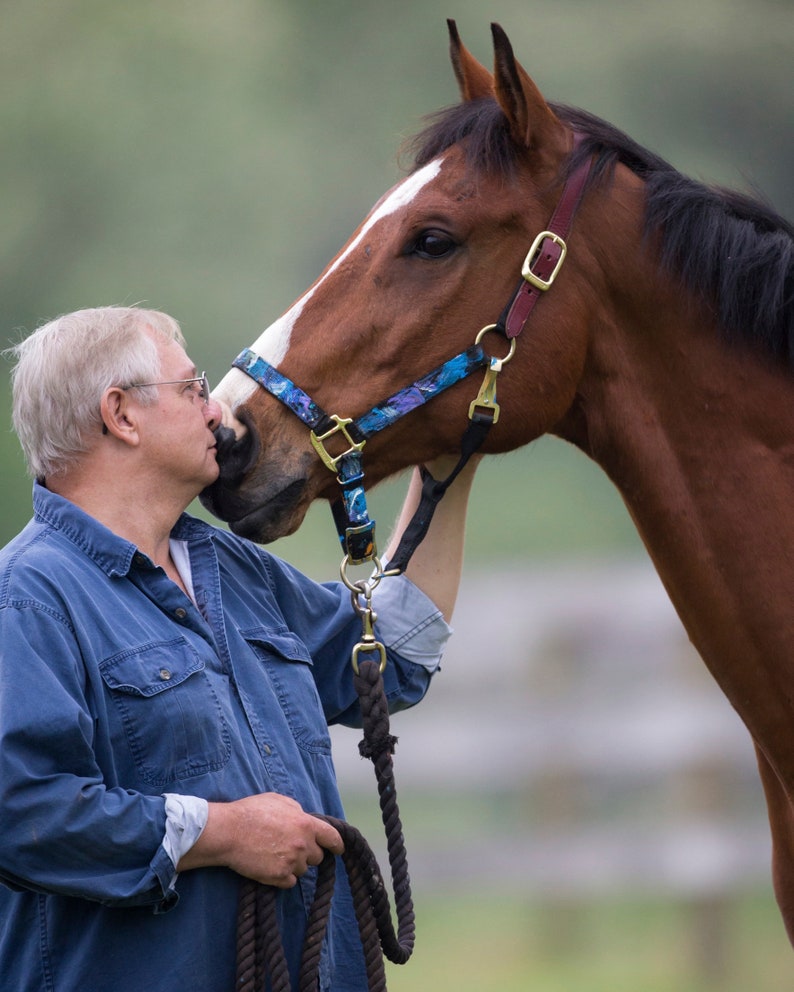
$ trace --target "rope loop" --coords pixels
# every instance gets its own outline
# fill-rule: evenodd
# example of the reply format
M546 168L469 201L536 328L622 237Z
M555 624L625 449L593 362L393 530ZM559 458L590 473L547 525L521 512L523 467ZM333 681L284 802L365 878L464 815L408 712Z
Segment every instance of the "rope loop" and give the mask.
M358 750L374 764L388 852L397 926L395 931L388 893L377 860L362 834L352 824L328 815L314 814L337 829L345 845L341 859L348 877L365 963L369 992L386 992L384 956L394 964L405 964L414 950L415 920L406 853L395 789L392 756L398 739L390 734L388 705L379 664L370 660L361 660L353 679L360 701L364 734ZM245 878L241 880L237 924L237 968L234 992L262 992L269 977L271 992L292 992L276 911L277 889ZM336 876L336 858L328 851L318 869L314 895L308 918L298 977L298 992L316 992L322 947L327 928Z

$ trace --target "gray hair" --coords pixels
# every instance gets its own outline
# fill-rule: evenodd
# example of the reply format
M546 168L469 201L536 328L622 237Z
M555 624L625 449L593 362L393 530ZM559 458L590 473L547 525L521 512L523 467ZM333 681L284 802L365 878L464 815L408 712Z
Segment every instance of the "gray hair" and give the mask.
M167 314L132 306L85 309L61 316L44 325L5 353L17 360L12 373L13 401L13 424L25 454L30 474L39 479L66 471L92 445L102 426L100 403L104 391L111 386L127 386L136 382L154 382L160 377L160 361L155 343L143 331L148 327L167 340L172 340L184 346L184 339L178 323ZM143 402L155 402L156 390L142 390Z

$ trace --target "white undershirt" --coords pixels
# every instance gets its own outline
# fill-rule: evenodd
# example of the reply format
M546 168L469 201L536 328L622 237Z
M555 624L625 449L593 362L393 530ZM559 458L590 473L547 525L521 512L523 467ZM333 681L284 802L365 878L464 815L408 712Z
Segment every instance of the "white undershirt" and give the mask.
M192 580L192 573L187 542L183 541L179 541L172 538L169 541L169 545L171 557L183 583L189 597L196 606L195 595Z

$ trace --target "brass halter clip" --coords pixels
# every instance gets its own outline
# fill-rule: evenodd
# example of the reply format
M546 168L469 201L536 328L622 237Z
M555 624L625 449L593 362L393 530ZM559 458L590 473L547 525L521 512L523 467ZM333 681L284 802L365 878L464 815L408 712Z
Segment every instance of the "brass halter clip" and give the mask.
M382 674L387 664L387 659L385 646L375 638L373 631L373 625L378 616L368 607L361 614L363 629L361 640L352 648L351 663L354 673L359 675L359 655L366 652L378 654L379 670Z
M491 413L492 424L496 424L499 418L500 407L496 399L496 383L498 374L513 356L516 348L516 339L512 337L508 354L502 359L491 357L479 393L470 405L468 414L469 420L473 420L478 410L484 410ZM488 332L496 328L496 324L491 324L484 327L478 334L475 340L475 344L479 344L483 336Z
M351 663L354 673L359 675L359 656L364 653L377 653L380 673L385 670L387 663L386 647L374 636L374 626L377 616L372 607L371 599L373 591L384 576L381 562L376 556L373 560L374 570L369 580L359 580L354 582L347 576L347 568L350 561L347 555L340 565L341 579L350 591L353 608L362 621L362 631L361 640L352 648Z

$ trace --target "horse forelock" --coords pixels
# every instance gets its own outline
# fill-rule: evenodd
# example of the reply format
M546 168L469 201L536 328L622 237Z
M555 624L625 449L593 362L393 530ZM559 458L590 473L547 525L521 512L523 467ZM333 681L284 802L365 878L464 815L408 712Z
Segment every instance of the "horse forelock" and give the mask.
M516 172L521 156L510 135L507 119L494 99L485 98L470 101L440 110L426 118L427 126L407 144L407 150L413 154L413 169L419 169L457 144L463 146L468 163L477 171L499 175L511 175Z
M659 233L662 265L691 291L712 306L726 338L758 346L776 359L794 366L794 227L756 196L701 183L683 175L668 162L604 120L579 109L553 103L549 107L565 123L585 138L563 168L568 175L584 158L593 158L594 164L588 185L608 182L616 166L622 164L647 183L645 234ZM429 117L427 126L411 142L416 169L456 144L462 144L469 167L489 173L513 176L524 153L512 142L504 114L495 99L485 98L446 108Z

